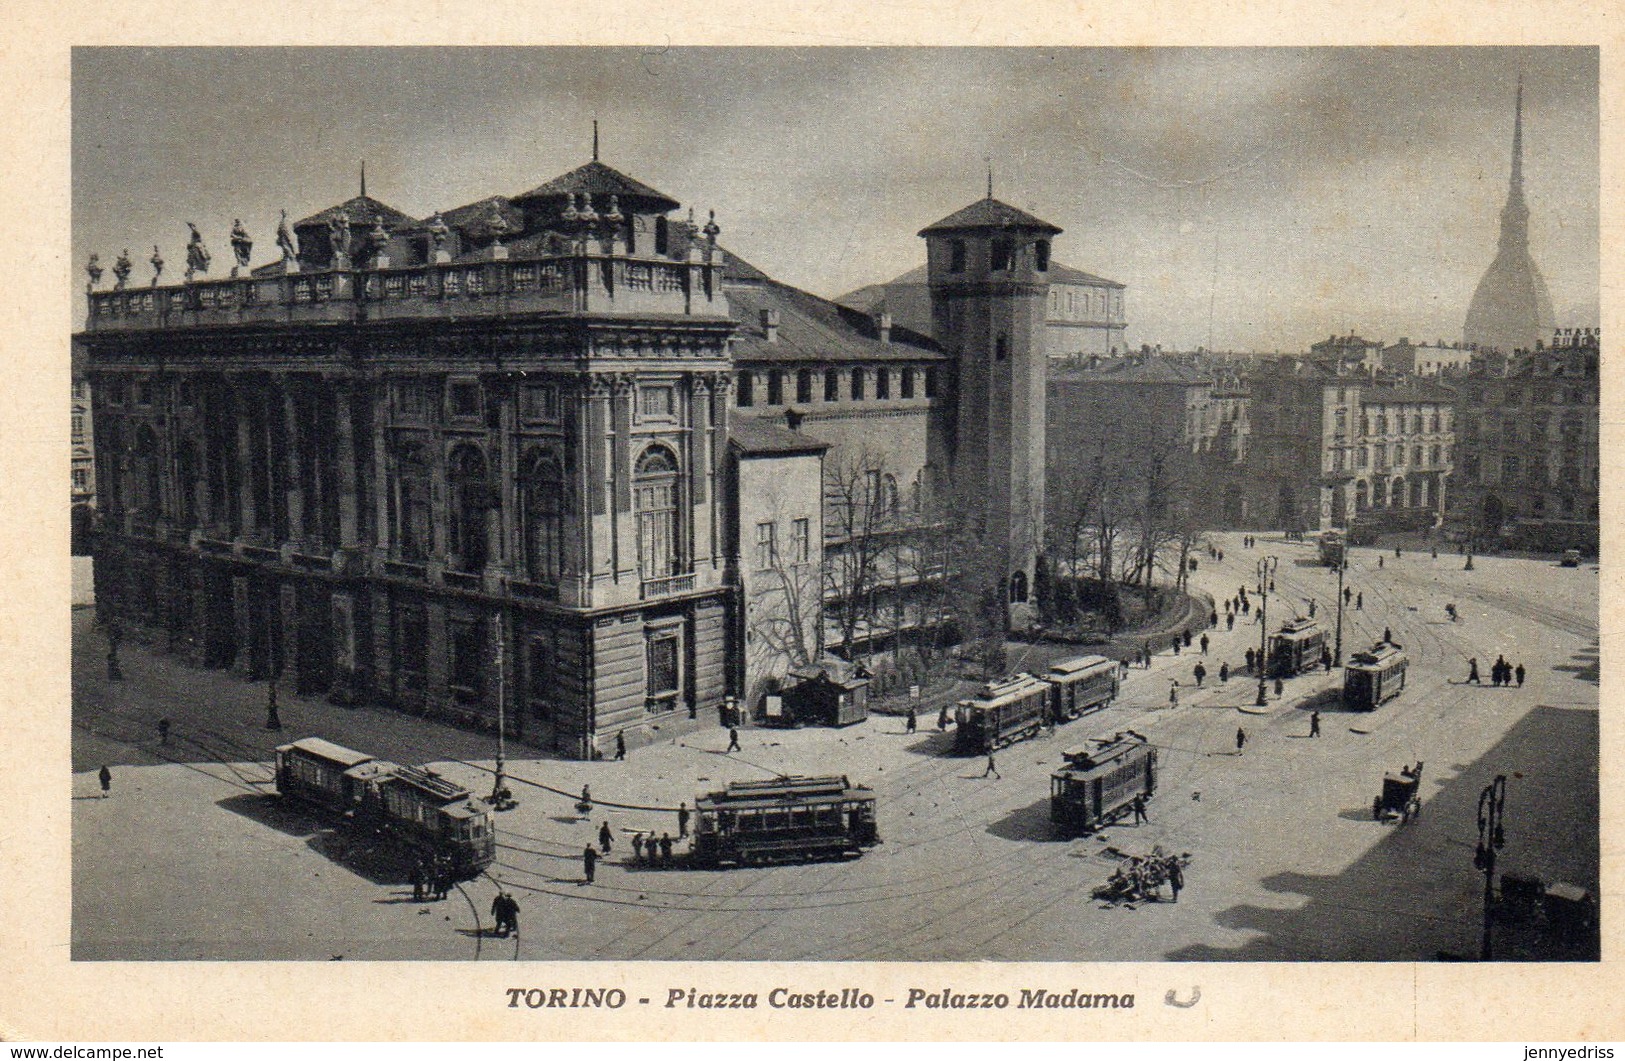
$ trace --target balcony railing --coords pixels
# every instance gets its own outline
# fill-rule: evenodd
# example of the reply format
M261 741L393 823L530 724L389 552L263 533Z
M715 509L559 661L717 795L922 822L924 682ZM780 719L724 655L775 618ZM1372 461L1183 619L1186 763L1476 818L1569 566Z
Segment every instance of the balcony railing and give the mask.
M643 580L641 587L641 599L648 600L689 593L694 590L695 580L693 574L682 574L660 578Z
M330 269L316 272L203 280L172 286L90 292L87 331L109 331L250 324L479 316L529 312L656 313L726 316L729 311L721 289L722 256L685 261L580 251L524 260L499 259L390 268Z

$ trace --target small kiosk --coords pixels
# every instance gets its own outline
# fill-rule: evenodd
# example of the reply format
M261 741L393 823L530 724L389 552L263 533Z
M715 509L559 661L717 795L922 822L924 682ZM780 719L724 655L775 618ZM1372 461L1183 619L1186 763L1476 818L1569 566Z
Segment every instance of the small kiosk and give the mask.
M858 669L851 664L834 657L825 657L819 661L790 669L782 695L780 725L814 724L843 727L867 719L867 694L868 678L858 676Z

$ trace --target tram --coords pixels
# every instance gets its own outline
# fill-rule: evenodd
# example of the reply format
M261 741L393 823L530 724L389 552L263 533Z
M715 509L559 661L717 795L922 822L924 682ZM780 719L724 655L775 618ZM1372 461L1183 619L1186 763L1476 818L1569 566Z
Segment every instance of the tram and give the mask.
M1091 832L1121 817L1130 811L1136 798L1148 798L1155 793L1157 751L1142 734L1127 731L1064 753L1065 767L1051 774L1051 820L1066 836Z
M880 843L875 814L875 793L866 787L852 785L845 776L783 777L768 782L732 782L723 790L696 798L692 857L700 864L716 867L728 862L738 865L860 855L864 848Z
M423 767L401 766L313 736L276 748L276 786L279 794L337 815L350 824L378 831L413 853L448 861L455 879L471 879L495 860L495 839L491 808L470 795L467 789Z
M1074 719L1087 712L1104 708L1118 696L1120 687L1120 666L1118 662L1098 655L1088 655L1054 663L1044 678L1051 685L1050 698L1051 716L1059 722Z
M985 685L976 697L959 701L955 710L955 752L968 755L983 754L1037 734L1045 725L1053 686L1050 682L1025 672Z
M1342 530L1333 528L1320 533L1318 544L1319 562L1324 566L1335 569L1343 563L1346 553L1346 537Z
M1372 710L1399 696L1405 686L1409 660L1399 645L1383 642L1366 651L1353 654L1345 668L1342 698L1345 705L1356 710Z
M1278 633L1271 638L1269 645L1268 672L1270 677L1286 678L1311 670L1319 663L1326 644L1326 632L1315 619L1299 618L1284 624Z

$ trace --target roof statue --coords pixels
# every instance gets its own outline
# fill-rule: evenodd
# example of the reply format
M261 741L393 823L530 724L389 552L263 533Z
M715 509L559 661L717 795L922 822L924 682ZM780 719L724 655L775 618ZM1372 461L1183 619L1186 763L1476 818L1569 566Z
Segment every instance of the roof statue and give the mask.
M93 252L90 256L86 268L87 274L89 277L89 289L94 289L95 285L100 281L103 271L99 263L99 255Z
M113 268L115 279L115 290L122 290L127 286L127 282L132 270L132 265L128 248L125 248L115 261Z
M439 211L436 211L427 222L426 229L432 240L434 248L438 250L443 247L450 233L450 229Z
M165 263L158 246L154 244L154 251L149 261L153 268L154 274L152 281L152 285L156 287L161 276Z
M195 224L188 222L190 236L187 248L187 262L186 277L189 281L195 274L207 272L211 261L211 257L200 233Z
M327 220L330 244L336 263L339 258L347 261L351 247L350 219L347 212L341 210Z
M283 208L280 212L280 218L276 233L276 242L282 253L282 259L284 263L295 261L298 255L298 249L293 235L289 228L287 218L287 211Z
M1480 281L1467 311L1463 340L1482 349L1496 349L1504 353L1534 348L1536 341L1550 335L1556 323L1548 287L1530 253L1528 241L1529 210L1524 195L1522 167L1522 81L1520 77L1516 98L1509 193L1502 209L1498 253Z
M234 219L230 235L230 242L237 265L232 272L234 276L239 269L246 269L249 263L252 247L252 241L244 228L240 219Z

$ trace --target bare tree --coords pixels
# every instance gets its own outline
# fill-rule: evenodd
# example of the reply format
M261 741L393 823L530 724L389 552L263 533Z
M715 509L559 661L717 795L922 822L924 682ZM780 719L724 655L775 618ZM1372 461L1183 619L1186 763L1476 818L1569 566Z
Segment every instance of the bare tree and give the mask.
M871 631L879 611L879 598L892 574L884 562L898 533L905 528L895 478L888 470L885 456L866 450L826 462L824 477L826 532L823 570L824 598L831 606L841 643L850 654L859 638L859 630Z

